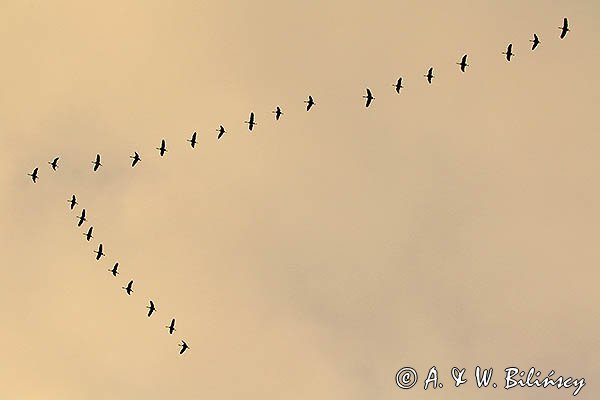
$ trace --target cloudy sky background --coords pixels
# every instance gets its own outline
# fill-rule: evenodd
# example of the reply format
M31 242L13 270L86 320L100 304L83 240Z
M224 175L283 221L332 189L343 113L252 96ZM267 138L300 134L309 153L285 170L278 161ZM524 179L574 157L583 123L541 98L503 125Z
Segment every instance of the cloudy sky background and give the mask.
M504 367L515 366L587 379L579 399L600 395L598 284L600 208L600 126L597 115L600 98L600 3L593 1L379 1L314 1L294 2L107 1L100 3L63 1L0 1L0 129L4 151L0 163L0 240L3 257L0 285L0 391L6 399L271 399L379 399L482 398L483 392L473 388L472 369L477 365L494 368L496 382L501 386ZM485 390L486 399L565 399L573 390L498 389ZM401 391L394 383L395 372L406 365L418 369L422 381L411 391ZM445 388L439 392L421 390L426 369L437 365ZM96 238L86 243L75 217L84 206ZM454 390L448 371L454 366L467 367L470 383ZM557 28L567 15L573 31L561 42ZM251 135L243 123L253 110L259 123ZM470 68L462 75L455 63L468 52ZM369 86L376 97L368 111L361 97ZM501 53L511 41L516 57L508 64ZM532 54L528 41L536 31L543 43ZM107 257L95 262L93 250L102 241ZM95 174L90 163L99 152L105 165ZM175 316L178 330L170 337L163 326ZM144 307L153 298L158 312L148 320ZM390 85L403 75L405 88L398 96ZM132 170L128 156L138 150L143 161ZM72 212L65 201L75 192L81 204ZM302 101L311 93L317 104L308 114ZM197 130L200 142L194 151L185 140ZM40 180L34 186L26 174L38 165ZM169 153L161 160L156 149L165 137ZM270 112L278 104L286 114L277 123ZM184 356L177 355L180 338L192 346ZM423 76L432 65L436 77L430 87ZM131 298L120 289L131 279L135 282ZM118 260L121 273L116 279L107 270ZM217 142L215 129L222 123L228 132ZM45 162L61 156L56 174Z

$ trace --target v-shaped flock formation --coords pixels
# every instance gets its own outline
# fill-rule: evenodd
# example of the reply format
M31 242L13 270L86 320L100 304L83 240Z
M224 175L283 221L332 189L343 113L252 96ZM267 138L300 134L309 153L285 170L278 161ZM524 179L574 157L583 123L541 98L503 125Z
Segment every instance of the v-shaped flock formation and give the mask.
M558 27L560 30L560 39L564 39L570 30L567 18L565 16L562 26ZM254 112L251 112L248 120L243 122L248 125L248 128L251 133L257 124ZM367 108L372 104L375 98L370 88L366 88L366 95L362 97L366 99L365 106ZM467 62L468 55L464 54L456 64L460 66L460 70L463 74L469 65ZM509 63L515 55L513 52L513 44L509 43L503 54ZM105 255L103 244L99 242L98 249L94 251L96 260L99 261ZM77 226L80 227L87 221L86 210L82 209L80 214L77 218ZM162 139L160 145L156 149L162 158L167 153L166 140ZM102 165L101 160L101 155L97 154L94 160L91 162L93 166L93 171L98 171ZM531 51L533 51L542 43L535 32L532 39L528 41L532 43ZM317 104L310 94L307 100L303 101L306 105L306 111L309 111ZM432 84L434 76L434 67L430 67L424 76L429 84ZM131 167L135 167L142 159L137 151L129 157L132 159ZM122 289L130 296L133 292L134 281L130 280ZM400 94L403 84L403 78L399 77L396 82L392 85L397 93ZM197 132L194 132L190 138L186 140L194 149L198 143L197 136ZM157 310L153 301L149 300L147 316L151 317ZM59 156L52 159L48 163L54 172L58 169ZM275 114L275 119L278 121L284 113L280 107L276 106L272 113ZM217 130L217 140L222 138L227 131L221 124ZM169 325L165 326L171 335L175 330L175 318L172 318ZM38 166L29 175L35 184L39 178L38 171ZM184 340L181 340L179 353L183 354L186 350L190 348ZM67 200L70 205L72 211L78 203L75 195L72 195L71 199ZM87 232L83 233L87 241L92 240L93 226L90 226ZM108 270L115 277L119 274L118 270L119 264L117 261L112 268Z

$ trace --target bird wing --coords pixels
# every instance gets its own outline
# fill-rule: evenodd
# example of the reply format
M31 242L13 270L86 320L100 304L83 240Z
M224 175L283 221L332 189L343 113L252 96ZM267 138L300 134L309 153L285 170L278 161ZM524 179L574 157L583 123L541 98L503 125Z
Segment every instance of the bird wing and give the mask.
M465 54L462 58L461 62L462 64L466 64L467 55Z
M369 96L368 95L366 103L366 107L370 107L369 106L371 103L373 98Z
M96 163L99 163L100 161L100 156L98 153L96 156Z
M103 245L101 244L99 244L98 254L101 254L103 251Z
M563 21L563 29L569 28L568 27L568 21L566 17L565 17Z
M81 217L84 218L85 218L86 213L85 209L82 209Z
M511 53L512 51L512 43L508 45L507 49L507 53Z

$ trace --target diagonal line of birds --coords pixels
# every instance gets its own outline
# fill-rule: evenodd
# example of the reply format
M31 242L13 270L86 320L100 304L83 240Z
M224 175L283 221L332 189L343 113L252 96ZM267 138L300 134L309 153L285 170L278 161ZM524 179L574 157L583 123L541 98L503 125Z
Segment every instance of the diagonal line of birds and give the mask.
M565 16L562 26L557 27L560 31L560 39L564 39L570 30L568 20ZM461 73L465 73L468 66L468 54L464 54L457 63ZM365 107L369 108L375 99L370 88L366 88L366 95L361 96L365 99ZM251 133L257 124L254 112L251 112L247 121L243 121L247 126ZM507 62L510 62L515 55L513 51L513 44L509 43L505 51L500 53L505 56ZM532 43L530 51L535 51L541 43L538 34L533 32L533 38L528 41ZM165 139L161 139L160 146L155 148L163 158L168 151ZM131 165L132 169L143 160L136 150L130 157L132 160ZM80 214L77 218L77 226L80 227L87 221L86 210L82 209ZM400 76L392 86L399 95L405 81ZM424 76L430 86L433 82L434 76L434 67L430 67ZM95 173L102 165L100 154L96 154L95 159L91 161ZM98 262L105 255L103 246L101 242L95 252L95 258ZM193 150L198 143L197 132L193 132L192 136L187 140ZM307 112L317 105L310 94L305 102ZM54 172L59 168L59 156L47 162ZM134 281L130 280L127 285L121 288L129 295L133 294ZM151 317L157 310L153 301L149 301L147 316ZM272 112L278 122L284 113L279 105ZM227 131L221 124L216 130L217 134L217 140L221 139ZM38 172L39 168L35 167L29 175L35 184L39 178ZM183 353L190 348L185 341L181 339L179 355ZM72 211L78 203L75 194L67 201L70 205ZM116 262L112 268L108 270L114 277L118 275L119 262ZM93 237L93 225L83 234L89 242ZM175 331L174 317L166 327L170 335Z

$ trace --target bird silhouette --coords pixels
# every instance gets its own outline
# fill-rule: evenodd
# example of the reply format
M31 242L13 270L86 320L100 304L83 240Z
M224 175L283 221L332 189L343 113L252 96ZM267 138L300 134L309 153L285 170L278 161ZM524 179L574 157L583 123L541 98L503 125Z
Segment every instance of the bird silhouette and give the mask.
M303 102L307 104L306 110L307 112L316 104L313 99L312 96L309 95L308 100Z
M149 309L147 316L150 317L156 309L152 300L149 301L149 306L147 306L145 307Z
M367 95L362 97L366 99L366 102L365 107L369 107L371 103L374 99L374 97L373 97L370 89L368 88L366 88L366 91Z
M97 171L100 166L102 166L101 161L101 159L100 154L97 154L95 160L96 161L92 161L93 166L94 164L93 171Z
M535 50L537 46L541 43L536 33L533 34L533 39L528 41L533 43L531 50Z
M174 334L172 333L176 330L175 327L175 319L174 317L171 321L170 325L164 327L168 328L169 332L169 334Z
M76 196L73 194L71 199L66 201L69 203L70 203L70 209L73 210L75 206L76 205L78 204L76 200Z
M58 167L58 163L59 157L55 157L51 162L49 161L48 163L54 171L56 171Z
M405 87L403 86L402 85L402 77L400 77L395 84L391 85L394 87L395 87L396 92L399 94L401 89Z
M504 52L501 53L506 55L507 62L508 60L510 63L511 58L516 54L512 53L512 43L509 43L508 47L507 45L507 50Z
M433 67L430 67L426 75L423 76L426 77L429 84L431 84L434 77L433 72Z
M277 119L278 121L283 113L280 107L278 106L275 108L277 109L271 112L275 114L276 121Z
M31 174L26 174L32 178L33 183L37 183L36 182L39 177L38 176L38 168L36 167L32 172Z
M113 267L112 269L108 269L112 274L112 275L116 277L118 274L118 268L119 264L120 263L116 262Z
M185 341L181 340L182 343L178 345L181 349L179 353L179 354L183 354L187 349L191 349L190 348Z
M198 133L194 132L191 137L191 139L186 140L189 142L190 142L191 147L194 148L197 143L196 138Z
M461 60L457 65L460 65L460 68L463 73L464 73L467 66L469 66L469 64L467 64L467 54L464 54Z
M136 152L133 153L135 154L129 157L133 160L131 166L132 167L134 167L141 159L138 153Z
M134 281L132 280L131 279L127 285L121 288L124 289L128 295L132 295L131 294L133 291L132 286Z
M81 226L86 220L86 210L84 209L82 209L81 215L78 217L77 217L79 221L78 222L77 226Z
M163 155L164 157L165 152L167 152L166 146L165 139L162 139L161 144L162 145L158 148L155 149L159 150L161 158Z
M250 114L250 117L248 121L243 121L248 124L248 127L251 132L253 130L253 126L257 124L254 120L254 114L252 111Z
M220 125L220 127L216 130L218 133L217 139L220 139L226 131L222 125Z
M86 240L89 241L90 241L90 239L94 237L92 236L93 226L88 229L87 233L83 233L84 236L86 236Z
M100 243L97 251L95 251L93 252L97 254L96 256L96 260L100 260L101 257L106 255L103 252L103 247L102 243Z
M558 29L561 29L560 39L564 39L566 35L570 30L568 27L568 21L566 17L563 20L563 25L562 27L558 27Z

